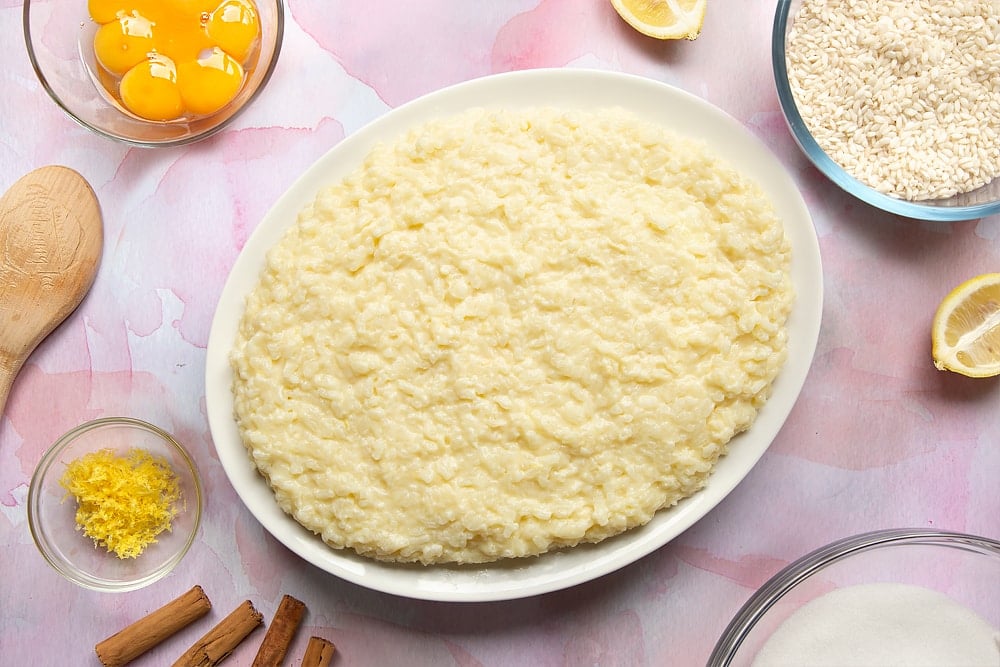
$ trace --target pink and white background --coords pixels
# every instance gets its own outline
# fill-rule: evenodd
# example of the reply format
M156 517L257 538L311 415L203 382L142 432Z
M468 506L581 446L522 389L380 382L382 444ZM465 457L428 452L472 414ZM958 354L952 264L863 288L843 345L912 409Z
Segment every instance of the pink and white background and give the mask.
M269 88L230 128L204 142L181 148L144 150L113 143L77 126L56 107L34 77L23 46L20 0L0 0L0 187L45 164L65 164L85 175L98 194L104 214L105 248L98 278L84 303L31 357L14 386L0 430L0 664L97 665L93 644L199 583L214 601L213 619L167 642L136 664L166 664L245 598L270 618L284 592L304 600L310 609L290 654L300 656L310 633L325 636L338 646L337 665L702 665L731 617L760 584L789 562L832 540L879 527L932 527L1000 537L1000 381L969 379L936 371L930 361L929 328L937 304L952 286L975 274L1000 270L1000 216L956 224L925 223L889 216L851 199L823 178L797 150L780 115L770 70L770 33L774 0L711 0L702 35L694 42L661 43L635 33L617 17L607 0L505 0L498 2L347 0L286 0L286 40ZM346 136L393 107L449 84L498 72L539 67L597 68L638 74L686 89L729 112L771 148L795 178L814 217L824 261L825 311L816 357L799 401L768 453L725 501L672 543L614 574L568 590L516 601L473 605L421 602L381 594L339 580L298 559L264 531L237 499L216 457L205 414L203 369L210 322L227 273L263 214L306 167ZM139 416L171 431L194 453L206 485L206 513L196 544L172 575L142 590L123 594L92 593L65 581L39 556L27 528L25 502L31 473L46 447L65 431L91 418L114 415ZM259 631L231 657L231 664L248 664L263 633Z

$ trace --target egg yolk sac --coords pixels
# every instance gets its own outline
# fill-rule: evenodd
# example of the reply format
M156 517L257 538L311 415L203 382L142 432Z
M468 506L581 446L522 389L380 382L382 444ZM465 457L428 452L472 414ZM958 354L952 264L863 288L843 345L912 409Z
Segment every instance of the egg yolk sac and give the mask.
M93 45L96 61L111 77L114 83L104 86L132 113L148 120L169 121L207 115L219 111L232 101L242 88L260 37L260 23L254 0L88 0L88 9L93 20L100 25L95 35ZM98 76L103 83L108 77Z

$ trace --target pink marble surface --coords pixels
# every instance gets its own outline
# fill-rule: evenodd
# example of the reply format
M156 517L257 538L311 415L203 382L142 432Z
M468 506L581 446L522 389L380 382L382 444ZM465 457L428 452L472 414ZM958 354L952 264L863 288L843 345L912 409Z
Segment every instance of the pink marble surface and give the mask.
M52 162L76 168L92 183L104 208L106 244L99 276L84 304L33 355L14 385L0 431L0 664L95 665L94 643L199 582L215 603L214 620L248 598L269 618L285 592L305 600L310 611L292 651L299 656L310 633L328 637L339 646L338 665L694 665L703 663L731 616L759 585L790 561L825 543L857 532L886 527L932 527L1000 537L1000 382L972 380L938 372L931 366L928 333L934 309L951 286L972 275L1000 268L1000 216L956 224L926 224L885 215L849 198L820 176L798 152L780 117L770 72L769 39L773 0L713 0L699 40L664 44L642 37L621 23L606 0L507 0L493 3L288 0L286 42L269 88L232 127L205 142L179 149L137 150L94 136L64 116L37 83L23 49L20 0L0 0L0 186L7 187L29 170ZM610 576L569 590L512 602L466 605L405 600L348 584L305 564L270 537L239 502L215 455L205 415L203 375L206 342L214 307L231 264L266 210L306 167L345 136L392 107L448 84L496 72L537 67L586 67L635 73L684 88L725 109L764 141L794 175L814 216L824 260L826 309L815 361L799 402L772 447L741 485L711 513L671 544ZM35 549L25 520L28 480L44 449L63 432L92 417L121 414L145 418L175 433L193 451L204 477L208 502L200 535L189 555L168 578L128 594L101 594L75 587L49 568ZM166 664L210 626L206 622L149 653L139 664ZM230 664L249 663L262 633L240 646Z

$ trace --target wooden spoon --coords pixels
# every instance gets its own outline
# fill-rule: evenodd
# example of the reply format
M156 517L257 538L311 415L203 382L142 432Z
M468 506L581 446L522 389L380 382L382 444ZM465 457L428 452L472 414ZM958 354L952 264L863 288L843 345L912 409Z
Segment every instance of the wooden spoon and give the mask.
M24 362L40 342L60 324L80 303L94 281L103 245L103 230L100 208L95 193L83 177L67 167L46 166L28 173L15 183L0 199L0 416L3 412L11 385Z

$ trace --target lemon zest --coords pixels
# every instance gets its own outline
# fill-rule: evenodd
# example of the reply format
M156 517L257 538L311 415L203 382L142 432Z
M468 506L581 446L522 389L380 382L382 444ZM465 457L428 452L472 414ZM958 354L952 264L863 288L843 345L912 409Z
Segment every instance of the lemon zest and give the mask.
M114 553L119 559L136 558L164 531L170 531L172 521L178 512L177 503L181 494L176 475L166 460L139 448L132 448L123 456L116 455L112 449L103 449L89 453L69 463L59 483L67 492L63 500L73 495L78 503L75 518L77 528L99 545Z

